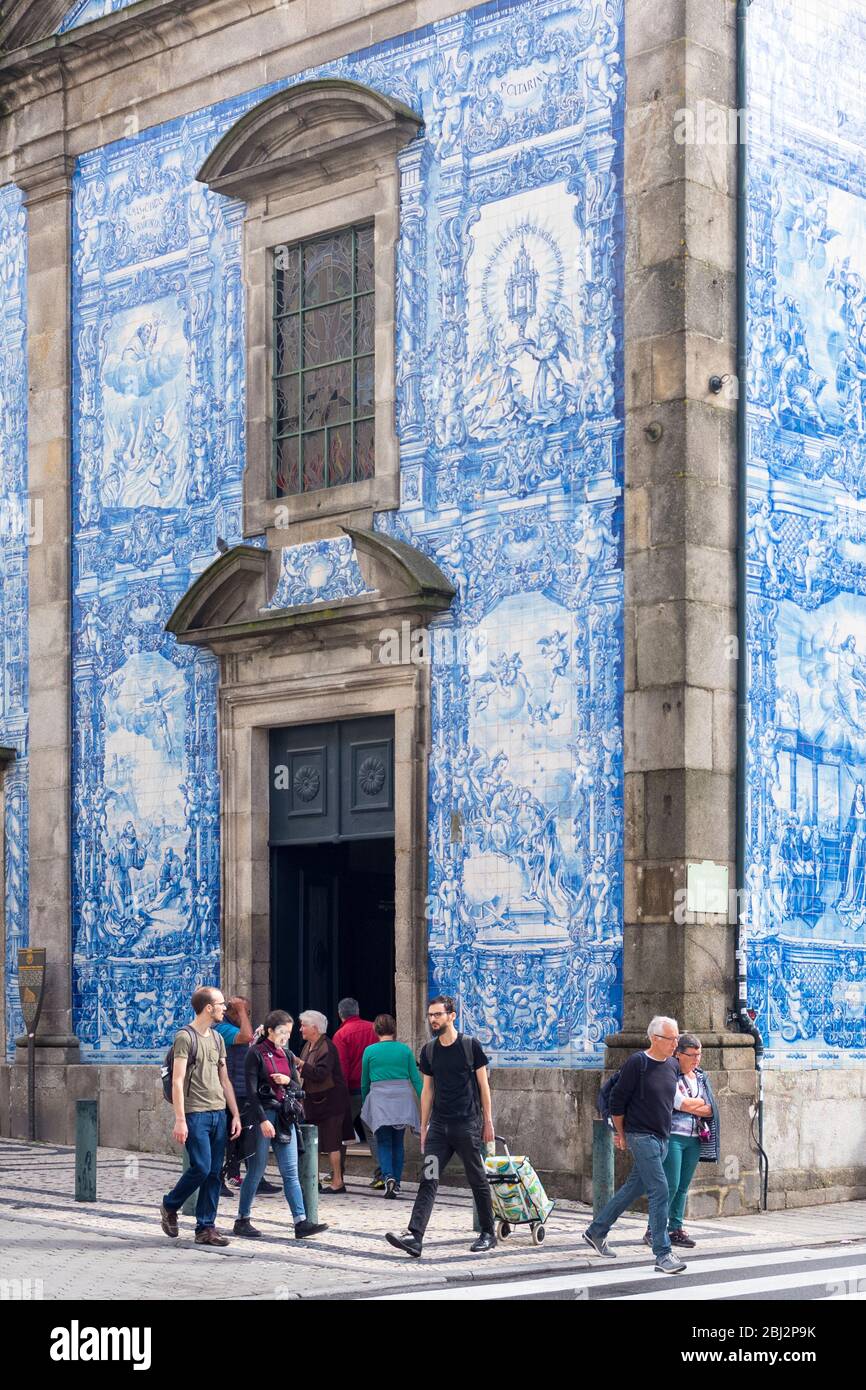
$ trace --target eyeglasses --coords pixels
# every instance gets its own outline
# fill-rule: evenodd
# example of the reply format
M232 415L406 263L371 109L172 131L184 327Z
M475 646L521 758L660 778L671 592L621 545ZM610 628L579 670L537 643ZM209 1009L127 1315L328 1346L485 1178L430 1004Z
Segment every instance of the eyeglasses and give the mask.
M448 1016L445 1011L440 1010L435 1012L428 1013L428 1019L432 1019L443 1018Z

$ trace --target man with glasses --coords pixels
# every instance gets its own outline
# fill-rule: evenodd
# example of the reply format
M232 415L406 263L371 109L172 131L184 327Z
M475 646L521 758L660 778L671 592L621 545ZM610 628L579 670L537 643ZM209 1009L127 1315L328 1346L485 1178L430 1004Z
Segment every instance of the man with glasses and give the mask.
M220 1179L226 1143L227 1107L231 1117L231 1139L239 1138L241 1126L235 1094L227 1072L225 1043L215 1027L224 1017L227 1003L219 989L203 986L194 991L191 1001L194 1021L178 1032L173 1043L172 1097L175 1119L173 1139L187 1148L189 1166L173 1189L164 1196L160 1209L162 1229L170 1238L178 1237L178 1210L197 1189L195 1243L212 1246L226 1246L229 1242L215 1227L220 1190Z
M685 1263L672 1254L668 1225L669 1189L663 1165L667 1153L677 1082L677 1071L671 1060L677 1048L679 1031L676 1019L656 1015L647 1029L650 1046L646 1051L634 1053L627 1059L610 1093L610 1115L615 1130L614 1145L618 1150L631 1152L634 1163L630 1176L583 1233L583 1240L602 1256L615 1256L605 1240L609 1230L629 1206L644 1193L648 1196L650 1229L656 1270L666 1274L679 1274L686 1268Z
M668 1232L672 1247L694 1248L696 1241L682 1228L688 1191L697 1166L702 1157L707 1161L716 1161L718 1153L718 1114L709 1078L701 1068L702 1047L699 1039L693 1034L685 1033L679 1037L674 1063L677 1083L668 1149L664 1162L664 1168L669 1190ZM652 1238L648 1228L643 1241L650 1246Z
M429 1003L428 1021L434 1040L423 1048L418 1062L422 1075L421 1118L422 1178L407 1228L403 1233L387 1232L386 1239L391 1245L417 1258L421 1257L423 1240L436 1198L440 1176L455 1153L461 1159L475 1202L482 1231L470 1248L473 1253L489 1251L496 1246L493 1209L481 1146L494 1140L491 1099L487 1071L488 1059L477 1039L460 1034L454 1027L456 1012L453 998L439 995Z

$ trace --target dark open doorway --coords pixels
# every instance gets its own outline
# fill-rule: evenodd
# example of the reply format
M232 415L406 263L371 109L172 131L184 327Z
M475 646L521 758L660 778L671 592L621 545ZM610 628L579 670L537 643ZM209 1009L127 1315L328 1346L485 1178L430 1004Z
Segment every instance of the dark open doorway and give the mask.
M285 1008L296 1017L303 1009L317 1009L327 1015L331 1033L338 1025L337 1002L346 995L358 999L362 1016L370 1019L380 1012L395 1012L394 914L395 866L393 837L272 848L272 1007Z
M303 1009L315 1009L327 1015L331 1033L338 1025L337 1002L346 995L358 999L364 1018L395 1009L393 719L389 715L369 718L270 730L271 962L271 1006L289 1010L296 1018Z

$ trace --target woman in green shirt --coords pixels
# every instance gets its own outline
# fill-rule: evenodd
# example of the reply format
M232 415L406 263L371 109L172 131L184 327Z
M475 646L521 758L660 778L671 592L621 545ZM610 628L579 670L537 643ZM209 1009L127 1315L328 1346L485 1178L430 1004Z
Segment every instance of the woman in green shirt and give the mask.
M413 1053L405 1043L396 1040L396 1021L390 1014L380 1014L373 1023L379 1041L366 1048L363 1055L361 1084L362 1100L361 1120L376 1134L382 1176L385 1181L385 1198L394 1199L400 1190L404 1158L404 1134L406 1127L420 1133L420 1117L418 1104L423 1084Z

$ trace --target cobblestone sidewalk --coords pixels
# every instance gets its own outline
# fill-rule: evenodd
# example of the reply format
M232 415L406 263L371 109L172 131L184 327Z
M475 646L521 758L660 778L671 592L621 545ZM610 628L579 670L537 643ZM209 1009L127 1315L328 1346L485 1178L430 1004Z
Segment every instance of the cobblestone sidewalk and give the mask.
M306 1242L295 1242L287 1206L280 1196L259 1199L252 1217L265 1235L257 1242L235 1240L222 1251L193 1246L194 1219L181 1216L181 1237L171 1242L161 1232L157 1209L163 1193L176 1181L181 1166L167 1157L99 1149L97 1204L81 1204L74 1201L74 1150L0 1139L0 1296L9 1298L22 1288L47 1300L104 1300L350 1298L460 1280L558 1272L594 1265L580 1237L590 1213L580 1202L560 1201L550 1219L544 1246L533 1248L527 1230L518 1230L489 1255L471 1256L472 1214L468 1191L441 1189L420 1262L393 1252L383 1239L386 1229L404 1227L415 1188L407 1183L402 1201L389 1202L349 1175L350 1196L320 1199L320 1219L331 1224L328 1233ZM866 1238L866 1201L687 1223L702 1253L820 1244ZM652 1258L641 1242L645 1219L627 1216L616 1226L611 1244L622 1259ZM221 1200L218 1227L230 1235L238 1202Z

